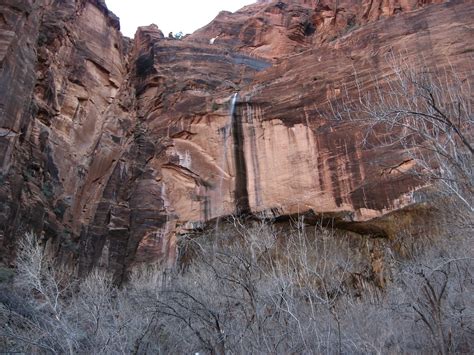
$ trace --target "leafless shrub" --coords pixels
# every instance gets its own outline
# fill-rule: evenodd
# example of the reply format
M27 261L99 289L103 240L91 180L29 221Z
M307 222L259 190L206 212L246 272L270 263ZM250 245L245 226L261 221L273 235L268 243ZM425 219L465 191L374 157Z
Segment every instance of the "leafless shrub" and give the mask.
M165 316L172 319L165 324L181 324L180 332L171 332L176 338L175 343L185 345L179 351L198 351L214 353L252 353L346 351L353 348L341 326L339 312L353 296L349 292L350 284L357 267L364 269L369 265L353 261L359 259L350 247L347 237L316 228L310 232L302 221L296 221L294 228L280 232L273 226L261 221L250 226L237 219L232 219L233 237L228 236L225 245L211 235L200 236L183 242L193 244L194 261L184 273L173 277L160 300Z
M417 254L400 257L392 248L392 242L345 234L315 226L306 225L302 219L294 221L291 227L260 221L251 222L234 218L219 234L211 233L182 238L179 245L194 254L186 268L162 271L152 267L137 268L131 275L128 283L121 288L112 285L105 274L96 271L82 281L72 282L56 271L32 236L27 237L19 263L14 292L0 291L0 346L6 351L50 353L207 353L211 354L242 353L334 353L470 352L473 341L473 301L472 254L466 246L466 238L439 244L430 241L424 251L416 249ZM385 250L387 267L391 268L391 279L381 285L373 271L371 259L376 245Z
M155 337L148 332L155 324L153 314L147 313L148 309L142 308L135 297L135 293L117 289L106 274L96 271L80 282L74 279L73 275L54 263L47 255L37 241L33 234L28 234L19 243L19 253L17 261L17 272L14 283L9 291L3 289L0 307L0 343L5 351L12 352L66 353L95 353L99 354L118 353L141 353L144 347L150 352L156 352L159 347Z
M63 300L74 284L63 271L55 267L45 254L32 233L28 233L19 243L18 268L18 274L15 280L15 288L21 294L22 308L12 307L13 303L8 306L3 304L1 315L5 323L1 334L28 345L49 352L57 352L72 353L78 340L64 310Z

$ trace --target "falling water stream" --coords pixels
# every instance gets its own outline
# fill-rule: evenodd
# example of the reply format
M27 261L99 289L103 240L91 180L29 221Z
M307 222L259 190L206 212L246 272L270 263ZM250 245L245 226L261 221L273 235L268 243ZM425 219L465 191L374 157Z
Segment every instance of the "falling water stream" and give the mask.
M231 123L233 122L234 118L236 105L238 98L239 94L237 92L233 94L231 100L230 113L230 117Z
M227 124L223 127L221 131L223 134L223 142L224 140L223 149L221 162L221 167L222 171L219 178L219 195L222 206L223 209L224 202L223 185L224 175L226 171L226 166L228 168L229 164L227 163L227 159L229 140L232 134L232 128L234 124L236 107L238 100L239 95L236 91L232 96L230 100L229 115L229 120ZM218 230L220 217L216 217L216 231Z

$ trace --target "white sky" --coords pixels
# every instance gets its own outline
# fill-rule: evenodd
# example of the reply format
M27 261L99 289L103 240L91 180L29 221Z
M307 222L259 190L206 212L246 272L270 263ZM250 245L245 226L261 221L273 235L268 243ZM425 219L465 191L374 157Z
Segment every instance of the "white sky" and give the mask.
M149 25L154 22L162 31L166 36L170 32L176 33L182 31L184 34L191 33L211 22L220 11L225 10L234 12L244 6L256 2L256 0L106 0L107 7L120 18L121 28L122 33L127 36L133 38L137 27Z

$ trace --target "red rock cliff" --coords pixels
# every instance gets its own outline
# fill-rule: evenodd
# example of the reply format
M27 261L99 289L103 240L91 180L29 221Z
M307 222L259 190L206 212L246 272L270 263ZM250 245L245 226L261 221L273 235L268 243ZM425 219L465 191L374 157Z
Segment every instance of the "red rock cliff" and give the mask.
M415 66L428 64L440 70L452 64L471 81L466 63L472 60L474 6L469 2L455 1L438 4L419 0L367 1L260 1L233 14L222 12L207 26L182 40L166 39L156 25L140 28L132 42L120 35L118 20L100 0L55 1L9 0L0 4L0 240L5 260L9 260L16 236L31 228L44 238L66 262L78 263L82 273L99 264L121 276L131 264L142 261L175 260L175 232L198 227L204 223L234 213L262 213L278 217L299 213L328 214L350 224L365 223L368 231L371 220L414 203L419 182L397 170L389 174L383 169L404 162L404 151L364 148L360 143L365 131L354 122L331 121L330 102L336 103L342 87L352 87L357 73L359 85L370 90L378 78L391 74L387 61L382 60L388 52L403 53Z

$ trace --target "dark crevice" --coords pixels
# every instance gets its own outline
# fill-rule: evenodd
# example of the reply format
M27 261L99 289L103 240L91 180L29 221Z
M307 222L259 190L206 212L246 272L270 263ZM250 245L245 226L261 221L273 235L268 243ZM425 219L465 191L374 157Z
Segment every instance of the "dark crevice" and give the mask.
M242 117L236 100L235 104L236 106L235 110L231 110L232 133L236 175L235 190L234 195L236 206L236 214L246 214L250 213L249 197L248 194L247 183L248 179L247 174L244 150L244 139Z

